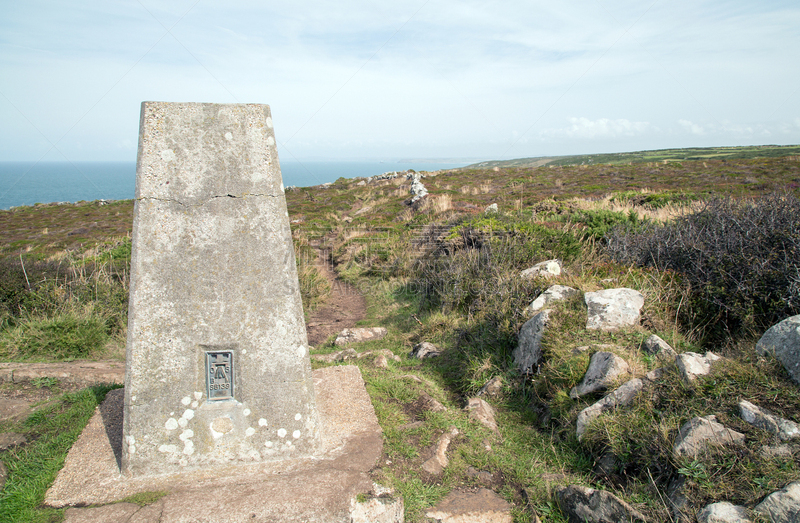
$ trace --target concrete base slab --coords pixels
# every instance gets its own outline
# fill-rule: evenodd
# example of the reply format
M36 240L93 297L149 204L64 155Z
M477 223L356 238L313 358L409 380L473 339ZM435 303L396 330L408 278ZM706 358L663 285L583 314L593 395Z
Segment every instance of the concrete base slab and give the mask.
M110 503L143 492L166 491L167 495L154 504L135 510L131 506L124 507L129 516L112 515L115 521L200 522L265 522L270 521L349 522L356 495L370 492L373 486L368 473L382 454L382 434L358 367L340 366L316 370L313 375L322 430L322 445L315 457L274 462L231 466L213 475L206 471L194 471L181 474L141 477L122 477L119 466L122 440L122 390L111 391L67 456L65 465L47 494L44 504L55 507ZM96 508L67 510L65 522L101 521L108 510L92 513Z

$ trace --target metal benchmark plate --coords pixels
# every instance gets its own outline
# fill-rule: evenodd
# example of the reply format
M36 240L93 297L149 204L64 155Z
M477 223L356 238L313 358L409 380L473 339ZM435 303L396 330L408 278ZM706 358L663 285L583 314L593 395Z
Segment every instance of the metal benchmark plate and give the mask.
M207 397L208 401L213 401L231 399L234 397L234 372L233 351L229 350L217 350L205 352L206 388Z

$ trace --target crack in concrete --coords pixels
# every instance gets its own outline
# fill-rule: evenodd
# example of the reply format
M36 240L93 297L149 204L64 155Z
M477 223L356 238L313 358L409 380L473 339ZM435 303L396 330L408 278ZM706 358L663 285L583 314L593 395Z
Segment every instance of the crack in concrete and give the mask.
M184 206L200 207L215 199L224 198L235 198L233 199L252 197L270 197L275 198L280 196L277 194L253 193L247 193L240 195L229 194L213 196L202 202L194 204L185 203L176 199L169 198L145 197L136 198L135 201L152 201L169 202Z

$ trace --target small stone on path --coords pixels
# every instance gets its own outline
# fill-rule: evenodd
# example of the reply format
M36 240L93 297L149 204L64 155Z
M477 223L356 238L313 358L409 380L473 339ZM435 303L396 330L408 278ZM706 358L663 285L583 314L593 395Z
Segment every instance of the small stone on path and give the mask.
M409 355L412 358L416 358L420 359L436 357L440 356L441 352L439 348L435 345L429 342L422 342L415 345Z
M386 328L380 327L373 327L371 328L363 328L343 329L338 335L334 343L338 346L348 345L346 344L378 340L386 336L388 332Z
M434 448L432 457L423 463L422 469L432 475L436 476L440 475L449 463L446 453L453 438L460 433L455 427L451 427L448 432L442 434Z
M500 376L496 376L491 379L481 388L477 394L478 397L487 396L492 397L500 394L502 390L502 379Z
M498 432L498 427L494 415L494 410L491 405L482 399L478 398L470 398L465 409L469 413L469 418L477 421L494 432Z
M23 444L27 443L27 439L24 435L12 432L8 432L0 434L0 451L4 451Z

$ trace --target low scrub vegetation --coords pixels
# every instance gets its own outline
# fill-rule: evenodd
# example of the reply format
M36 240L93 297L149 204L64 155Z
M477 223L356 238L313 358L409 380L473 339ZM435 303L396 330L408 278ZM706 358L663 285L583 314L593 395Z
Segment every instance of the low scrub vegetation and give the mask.
M616 227L608 237L608 248L612 256L621 263L655 267L662 271L675 271L691 290L691 300L685 304L682 319L687 329L696 330L701 337L710 336L716 341L732 335L761 332L784 318L800 313L800 200L788 192L751 200L736 200L732 198L717 198L707 201L702 209L665 224L643 224L640 228Z

